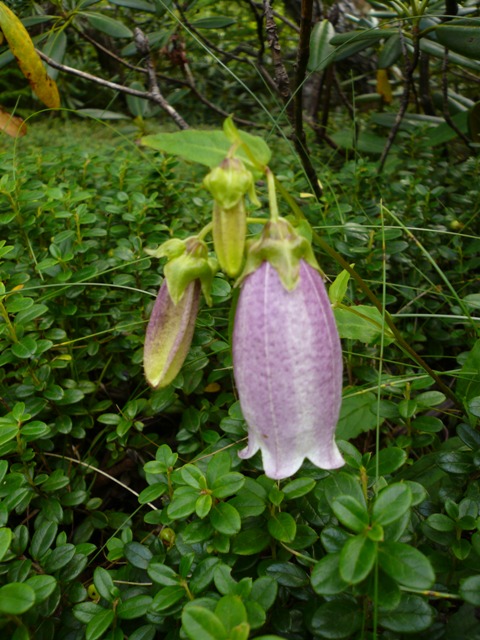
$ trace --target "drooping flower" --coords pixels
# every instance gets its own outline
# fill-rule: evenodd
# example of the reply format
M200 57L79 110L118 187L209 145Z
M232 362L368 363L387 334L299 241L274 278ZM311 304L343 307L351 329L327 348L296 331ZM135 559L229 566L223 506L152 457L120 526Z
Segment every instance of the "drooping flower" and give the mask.
M334 433L340 411L342 382L342 357L340 340L322 276L305 258L292 256L282 261L274 260L277 264L290 265L285 270L294 276L286 279L292 285L287 288L277 269L268 259L268 249L262 263L244 277L236 311L233 338L233 356L234 374L242 410L248 426L248 447L240 452L241 458L249 458L261 449L266 476L275 479L286 478L297 472L306 457L323 470L341 467L344 462L334 440ZM267 234L271 243L271 230ZM272 255L278 253L278 245Z
M158 257L167 256L169 260L164 269L165 277L160 289L148 323L144 348L144 373L149 384L155 388L163 388L172 382L179 372L190 348L202 290L208 303L211 304L210 288L217 264L208 257L208 249L204 242L195 236L184 241L174 239L168 241L158 249L149 253Z
M167 386L178 374L190 348L195 326L195 322L199 307L200 293L200 284L198 280L192 281L187 285L180 301L176 305L172 300L168 288L166 279L164 279L158 294L147 328L144 351L144 368L145 376L150 385L155 388L161 388Z

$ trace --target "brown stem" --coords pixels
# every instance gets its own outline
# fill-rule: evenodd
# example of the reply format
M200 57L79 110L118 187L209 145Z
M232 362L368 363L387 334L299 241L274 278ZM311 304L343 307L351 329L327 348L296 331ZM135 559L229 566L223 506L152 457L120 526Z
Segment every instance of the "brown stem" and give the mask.
M402 33L400 34L405 62L405 81L403 94L401 100L400 108L396 115L394 123L391 129L380 159L379 164L378 173L382 172L386 160L398 132L401 123L408 107L411 88L413 83L413 74L417 65L420 51L419 46L418 27L414 26L412 32L412 37L414 49L411 59L409 59Z
M180 129L184 130L190 128L187 123L174 108L170 105L161 92L158 83L156 73L151 54L149 42L147 37L139 27L134 28L134 39L135 45L140 54L145 56L145 67L147 72L149 87L149 91L152 101L160 105L163 110L171 117Z
M157 92L136 90L130 87L106 80L97 76L68 66L57 62L39 50L36 50L39 56L50 66L59 70L76 76L112 90L131 95L147 100L152 101L162 107L181 129L189 128L188 125L178 113L165 99L162 95L159 90Z

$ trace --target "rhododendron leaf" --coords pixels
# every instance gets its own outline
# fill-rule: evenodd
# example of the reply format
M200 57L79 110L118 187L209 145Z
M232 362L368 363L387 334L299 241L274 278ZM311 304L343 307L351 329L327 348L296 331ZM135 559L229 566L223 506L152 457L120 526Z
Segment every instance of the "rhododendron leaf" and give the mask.
M41 101L48 107L54 109L58 109L60 105L60 99L56 83L49 77L43 64L35 49L34 45L27 31L21 22L13 12L2 2L0 2L0 27L16 60L22 72L27 79L32 89Z

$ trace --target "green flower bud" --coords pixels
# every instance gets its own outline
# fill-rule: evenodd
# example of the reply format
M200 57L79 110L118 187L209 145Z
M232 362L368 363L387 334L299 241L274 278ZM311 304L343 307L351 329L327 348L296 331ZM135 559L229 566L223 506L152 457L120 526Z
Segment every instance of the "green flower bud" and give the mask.
M223 162L209 173L204 180L204 184L214 197L213 222L213 237L215 250L222 270L231 277L237 276L242 266L247 228L244 196L247 192L252 202L259 205L254 188L254 182L252 173L246 169L241 161L235 158L226 158Z
M310 242L296 231L289 221L283 218L267 221L259 239L251 242L247 248L247 260L243 271L236 284L240 284L249 274L255 272L264 261L268 261L276 270L282 284L286 290L291 291L296 287L299 279L300 261L303 260L315 269L321 273L312 250Z
M213 238L215 250L219 263L222 269L228 276L233 277L237 276L241 269L243 261L247 228L247 224L245 207L243 199L240 199L237 204L228 209L223 208L215 202L213 210Z
M219 166L213 169L205 178L203 182L204 186L210 191L217 205L226 209L230 209L236 205L247 193L254 203L259 205L254 190L254 181L252 173L246 169L241 160L226 157Z

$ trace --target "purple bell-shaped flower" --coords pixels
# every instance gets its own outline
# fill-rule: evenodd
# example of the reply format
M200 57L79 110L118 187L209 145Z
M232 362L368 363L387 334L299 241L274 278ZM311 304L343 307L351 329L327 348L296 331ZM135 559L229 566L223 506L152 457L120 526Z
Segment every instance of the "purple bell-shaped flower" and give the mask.
M343 465L344 461L334 440L334 433L340 411L342 384L342 356L340 340L322 276L315 264L311 249L286 220L280 219L267 225L262 238L251 248L236 311L233 338L233 354L234 374L242 410L248 426L248 447L238 454L247 459L261 449L266 476L275 479L282 479L295 474L306 458L322 469L334 469Z

